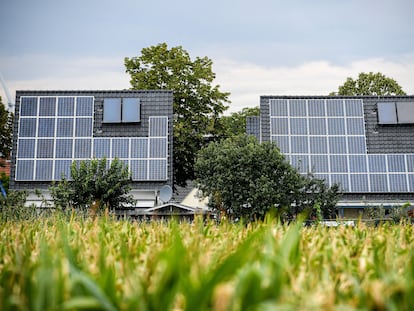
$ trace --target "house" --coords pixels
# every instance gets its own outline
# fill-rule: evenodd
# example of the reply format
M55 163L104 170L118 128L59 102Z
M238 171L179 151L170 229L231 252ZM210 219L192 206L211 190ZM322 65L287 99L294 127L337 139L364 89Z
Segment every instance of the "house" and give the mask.
M136 205L127 210L130 215L141 214L143 209L151 209L160 204L159 193L161 188L172 187L173 181L173 91L147 91L124 90L120 91L94 91L16 91L16 98L14 131L10 178L10 190L40 190L44 199L51 200L48 188L53 181L57 181L63 177L70 178L70 167L72 162L106 157L110 163L116 157L128 165L132 178L132 194L137 201ZM42 199L30 192L28 204L42 205Z
M408 202L414 202L414 96L358 96L354 97L326 96L260 96L260 128L259 133L251 126L251 134L258 136L261 141L274 141L286 157L302 174L309 174L326 181L327 185L339 184L344 196L337 206L339 215L346 217L357 217L363 213L365 207L376 206L390 207L403 205Z

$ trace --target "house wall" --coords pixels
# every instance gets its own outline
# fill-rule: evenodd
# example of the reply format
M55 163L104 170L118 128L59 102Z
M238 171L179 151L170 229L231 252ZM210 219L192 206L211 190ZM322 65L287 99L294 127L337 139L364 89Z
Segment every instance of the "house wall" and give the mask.
M128 90L124 91L16 91L16 101L13 144L11 164L11 172L10 189L16 190L29 189L47 189L51 182L29 181L15 181L16 165L16 160L20 103L21 96L94 96L93 133L93 137L148 137L149 116L168 116L168 158L167 173L168 179L165 181L134 181L132 184L133 189L152 190L157 190L162 186L167 184L171 186L173 182L173 121L173 95L172 91L136 91ZM103 103L105 98L113 98L115 97L137 97L140 99L141 111L141 122L128 124L123 123L117 124L103 124Z

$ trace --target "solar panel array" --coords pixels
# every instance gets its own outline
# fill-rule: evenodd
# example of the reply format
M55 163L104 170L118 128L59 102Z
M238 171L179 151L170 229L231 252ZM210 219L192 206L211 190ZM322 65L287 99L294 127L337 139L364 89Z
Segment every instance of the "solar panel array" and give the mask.
M277 144L290 161L301 173L306 174L312 173L315 177L323 179L330 185L338 183L344 192L405 192L414 191L414 154L368 154L366 146L364 113L362 100L358 99L270 99L270 126L271 140Z
M89 160L93 158L108 158L108 165L114 158L118 158L128 166L131 172L133 180L142 181L150 181L167 180L168 136L168 116L149 117L149 137L93 137L93 118L94 96L56 96L34 97L21 97L20 107L19 132L17 146L16 181L45 181L60 180L63 176L70 179L70 167L73 161Z

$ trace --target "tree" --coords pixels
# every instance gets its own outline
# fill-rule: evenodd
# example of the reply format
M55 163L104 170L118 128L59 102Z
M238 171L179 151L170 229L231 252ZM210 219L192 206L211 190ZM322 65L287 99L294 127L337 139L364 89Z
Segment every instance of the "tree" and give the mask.
M212 70L212 61L206 57L191 60L189 53L180 46L169 49L165 42L157 45L142 49L140 57L125 58L126 71L131 77L130 81L132 89L168 89L174 91L174 101L173 106L175 119L174 124L173 142L174 150L174 183L178 185L185 185L187 180L195 178L193 168L196 154L203 144L203 137L208 134L212 123L226 110L229 93L221 92L218 85L212 86L215 75Z
M254 116L260 116L260 111L259 107L254 107L252 108L248 107L243 109L239 112L234 112L228 116L224 116L220 118L216 123L216 127L217 128L213 129L215 135L219 138L226 138L234 136L242 135L246 133L246 121L247 117Z
M4 165L3 160L8 158L10 154L12 148L13 128L13 114L8 112L2 102L1 97L0 98L0 154L0 165Z
M323 181L306 176L302 176L297 170L293 168L280 152L276 145L270 142L260 144L254 137L244 135L211 143L200 151L195 165L196 181L204 195L210 197L210 204L212 208L233 218L244 218L250 220L263 218L268 211L275 209L287 219L291 219L302 212L307 211L310 217L316 216L317 212L316 207L320 208L323 218L335 217L335 206L339 197L337 186L328 188Z
M98 209L104 207L114 209L126 204L134 203L132 196L126 194L131 190L130 186L131 178L128 169L122 162L117 159L112 160L111 164L108 169L106 158L99 159L93 159L90 161L73 162L71 166L71 179L64 178L56 184L54 184L49 188L55 205L64 208L71 206L75 208L87 208L92 206Z
M358 79L354 80L349 76L346 81L343 85L339 86L337 93L331 93L331 95L358 96L359 95L373 95L377 96L392 95L406 95L406 94L401 87L394 79L387 77L379 72L377 73L370 72L368 73L359 73Z

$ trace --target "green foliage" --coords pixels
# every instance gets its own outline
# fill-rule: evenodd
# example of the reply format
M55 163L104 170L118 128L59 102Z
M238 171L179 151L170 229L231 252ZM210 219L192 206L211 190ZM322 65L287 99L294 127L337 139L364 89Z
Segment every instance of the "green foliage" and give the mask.
M73 162L71 166L71 179L64 178L56 184L53 184L49 189L51 193L55 206L62 208L71 207L83 209L88 208L93 202L97 203L100 207L117 208L125 204L132 204L134 201L131 195L127 195L131 188L130 184L131 180L128 169L119 159L115 158L108 169L106 157L101 159L93 159L90 161Z
M0 221L23 220L29 220L33 219L36 215L36 209L33 207L29 207L25 206L26 200L28 193L25 191L8 191L7 198L0 196Z
M360 73L357 80L355 80L350 77L348 77L345 83L338 88L338 92L330 95L356 96L361 95L373 95L377 96L392 95L406 95L399 84L393 79L386 76L379 72L377 73L370 72L368 73Z
M316 215L314 208L317 203L326 219L335 217L335 205L338 199L338 187L328 188L323 181L300 175L297 170L293 168L273 143L259 143L255 138L244 135L233 138L211 143L200 151L195 167L198 184L204 195L211 197L211 204L213 208L233 218L244 218L250 220L263 218L269 210L275 210L286 219L291 219L306 210L311 218Z
M131 77L130 81L132 89L165 89L174 91L174 99L173 108L175 117L174 124L174 177L176 185L185 185L187 180L193 179L193 169L195 157L197 152L203 144L203 137L210 132L213 123L227 108L225 104L228 100L229 93L220 92L218 85L212 86L215 75L212 70L212 61L206 57L191 59L189 53L180 46L169 49L166 43L141 49L141 56L137 57L125 58L126 71Z
M6 159L9 157L12 147L13 125L13 114L8 112L2 102L1 97L0 98L0 153L0 165L3 165L2 159Z
M258 106L253 108L243 108L242 111L233 113L228 116L223 116L216 121L215 127L212 131L217 138L227 138L242 135L246 133L246 118L252 116L260 116L260 110Z
M284 225L271 218L247 225L224 223L217 225L197 219L192 224L162 223L140 223L102 218L95 221L74 216L70 219L56 215L29 221L13 221L0 223L0 310L7 310L243 310L410 310L414 302L414 226L405 224L368 227L361 223L354 227L327 228L322 226L303 227L301 222Z

